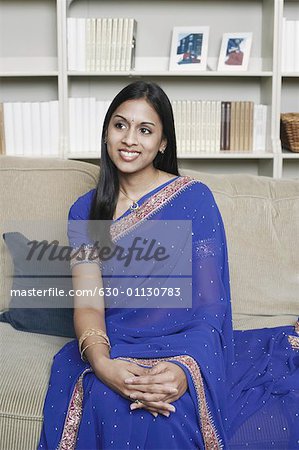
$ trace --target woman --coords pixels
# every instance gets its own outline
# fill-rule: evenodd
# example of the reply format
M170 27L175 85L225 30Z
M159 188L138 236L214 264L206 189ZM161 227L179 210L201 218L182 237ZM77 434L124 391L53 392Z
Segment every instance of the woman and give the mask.
M75 296L74 325L79 342L73 341L64 346L54 359L44 410L44 420L39 449L212 449L229 448L229 440L236 428L263 405L263 395L255 396L254 402L245 401L242 395L255 377L249 374L244 382L243 368L234 363L227 246L222 219L211 191L203 183L178 174L174 123L170 102L161 88L155 84L138 81L124 88L111 103L103 125L101 172L97 188L80 197L69 210L69 240L74 250L72 264L74 290L90 289L97 294L90 297ZM154 257L144 257L144 247L149 243L155 245ZM101 230L99 240L90 232L95 222ZM110 227L111 238L106 234Z

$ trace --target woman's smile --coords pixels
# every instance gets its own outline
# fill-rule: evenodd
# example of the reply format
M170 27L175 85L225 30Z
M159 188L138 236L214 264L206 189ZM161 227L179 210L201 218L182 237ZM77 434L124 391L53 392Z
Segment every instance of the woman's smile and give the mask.
M126 162L129 162L134 161L139 157L140 153L141 152L131 150L121 149L120 148L119 152L122 159L123 160Z

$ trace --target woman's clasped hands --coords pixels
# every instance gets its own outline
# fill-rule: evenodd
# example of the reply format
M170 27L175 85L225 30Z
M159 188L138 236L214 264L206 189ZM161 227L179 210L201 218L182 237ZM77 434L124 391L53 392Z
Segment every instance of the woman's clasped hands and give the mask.
M175 408L171 403L179 399L187 390L187 379L183 369L174 363L162 361L151 368L143 367L135 363L120 359L115 359L101 358L101 363L98 369L95 370L96 374L105 384L124 397L132 400L130 407L131 410L143 408L151 413L156 417L160 414L169 417L171 412L175 412ZM139 402L135 403L136 399Z
M162 361L158 363L152 368L146 369L147 373L143 375L134 376L126 379L125 383L130 391L129 397L135 402L130 405L131 410L143 408L149 411L156 417L159 413L165 416L169 417L170 413L176 411L175 407L170 404L179 399L185 392L187 388L187 379L183 370L177 364ZM135 403L136 399L139 402Z

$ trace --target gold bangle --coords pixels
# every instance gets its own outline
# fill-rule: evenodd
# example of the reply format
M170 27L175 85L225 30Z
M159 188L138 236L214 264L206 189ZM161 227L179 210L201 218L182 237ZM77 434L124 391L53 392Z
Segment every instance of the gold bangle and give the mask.
M81 347L84 340L89 336L96 335L101 336L105 338L108 343L109 341L109 339L106 333L103 330L91 328L86 330L85 331L81 336L79 340L79 346Z
M90 328L86 330L85 330L79 339L79 351L81 352L82 345L84 341L87 337L96 335L104 339L106 339L105 340L109 346L110 350L111 349L111 345L108 337L106 333L103 331L99 329Z
M84 357L84 353L87 349L88 348L94 345L99 344L103 344L107 345L107 343L106 342L96 341L98 342L93 342L89 344L85 347L84 348L81 353L81 357L82 361L86 361L88 360Z

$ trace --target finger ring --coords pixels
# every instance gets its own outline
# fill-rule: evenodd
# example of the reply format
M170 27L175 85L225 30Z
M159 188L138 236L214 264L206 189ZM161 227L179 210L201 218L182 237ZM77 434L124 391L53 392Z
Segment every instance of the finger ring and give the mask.
M139 404L141 403L137 398L134 402L134 403Z

